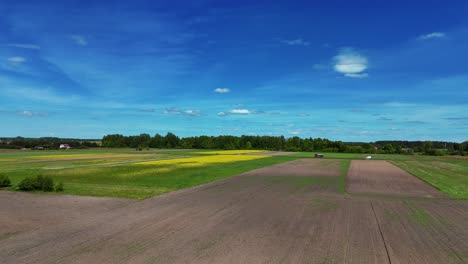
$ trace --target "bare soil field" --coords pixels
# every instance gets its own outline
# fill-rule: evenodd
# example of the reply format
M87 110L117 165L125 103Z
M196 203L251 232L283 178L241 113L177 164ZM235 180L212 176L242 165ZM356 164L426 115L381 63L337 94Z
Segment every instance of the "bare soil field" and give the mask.
M357 194L376 194L395 195L421 197L432 198L442 198L446 196L430 185L405 171L386 161L374 160L352 160L347 177L347 186L346 190L350 193Z
M11 203L6 207L1 207L0 212L12 220L21 218L36 219L35 225L43 227L0 237L0 258L3 263L462 263L468 261L468 205L466 201L369 197L343 195L332 191L321 192L310 186L317 185L317 181L304 179L328 178L333 179L339 177L339 163L328 160L311 160L294 161L256 170L233 177L139 201L118 200L114 203L96 202L93 207L105 209L83 210L82 216L73 212L90 203L87 197L76 197L77 202L71 203L60 213L67 216L67 220L51 225L47 222L56 215L53 210L64 198L59 195L46 196L51 208L18 212L17 208L44 196L17 193L0 193L0 205ZM23 198L11 199L11 195L17 195ZM38 212L49 216L37 217ZM0 218L1 225L8 219Z
M0 240L16 234L59 224L66 223L75 219L81 219L88 215L92 215L114 209L135 202L134 200L109 198L85 197L66 195L40 195L25 193L0 191Z
M282 163L267 167L255 170L245 173L245 175L272 176L304 176L311 177L309 176L318 177L340 177L341 173L340 160L324 159L298 159L290 162Z

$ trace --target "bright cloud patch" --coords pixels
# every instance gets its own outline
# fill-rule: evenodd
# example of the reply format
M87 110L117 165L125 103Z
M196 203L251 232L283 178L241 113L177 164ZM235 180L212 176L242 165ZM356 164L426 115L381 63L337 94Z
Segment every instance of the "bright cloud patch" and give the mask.
M70 37L74 42L75 40L75 43L81 46L86 46L88 43L85 37L80 35L71 35Z
M252 114L253 112L249 110L245 109L233 109L235 110L231 110L230 113L233 114Z
M23 57L11 57L7 59L9 61L15 63L22 63L26 61L27 60Z
M355 73L349 73L345 74L346 77L355 78L364 78L368 77L368 74L366 73L357 74Z
M220 116L235 115L245 115L256 114L260 112L258 112L246 109L234 109L229 111L224 112L220 112L216 115Z
M334 57L334 67L335 71L343 74L347 77L356 78L364 78L368 76L368 74L363 72L368 68L368 61L366 57L358 53L352 49L342 49L338 55Z
M230 89L228 88L216 88L214 91L214 92L219 93L229 93L230 91Z
M40 48L41 47L36 45L30 44L26 44L12 43L14 44L9 44L6 46L13 47L26 49L30 49L39 50Z
M439 32L435 32L431 33L419 36L419 39L424 40L440 38L444 38L446 35L445 33Z
M29 117L35 116L46 117L49 115L47 113L33 112L25 110L24 111L20 111L16 112L17 115Z
M309 46L310 44L310 43L300 38L296 39L290 40L282 40L281 42L289 45L298 46Z
M201 114L199 110L185 110L177 108L168 108L163 111L163 114L178 115L198 116L202 115Z

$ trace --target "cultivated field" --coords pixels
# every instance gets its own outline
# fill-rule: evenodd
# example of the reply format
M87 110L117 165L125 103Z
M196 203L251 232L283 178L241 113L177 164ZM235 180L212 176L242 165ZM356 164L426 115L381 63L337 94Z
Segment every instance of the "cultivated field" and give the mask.
M28 151L24 152L14 151L0 154L0 172L9 176L14 186L25 177L39 175L50 176L57 182L62 181L65 185L65 194L131 198L141 199L204 183L234 175L257 168L295 159L284 156L268 156L266 152L249 150L239 151L203 151L175 150L137 151L126 149L121 150L61 151ZM261 152L262 155L253 155Z
M435 197L446 197L436 189L425 182L413 176L407 172L386 161L376 160L355 160L351 162L348 174L347 180L347 192L355 194L383 194L407 196L424 197L432 198Z
M116 153L97 152L61 154L74 156L56 158L62 153L55 153L47 158L11 153L0 158L3 168L8 168L15 182L19 179L22 171L32 174L39 172L63 180L66 188L73 182L105 189L109 186L134 186L137 199L151 195L140 190L142 186L155 189L170 185L179 190L142 200L86 197L49 194L43 195L4 191L0 193L0 258L3 263L464 263L468 262L468 201L450 199L452 194L421 180L428 176L412 172L409 168L423 167L434 178L452 177L453 182L462 183L455 188L465 194L467 185L463 185L468 174L463 172L467 161L441 158L398 156L387 158L390 162L357 160L355 156L327 159L312 159L313 153L295 153L287 155L245 152L155 151L144 154L121 149ZM106 156L106 162L101 162L98 158L75 161L78 154ZM133 197L131 189L124 192L110 192L112 196ZM442 176L436 173L438 169L453 162L463 165L449 166ZM113 160L109 155L131 155L126 158ZM79 166L74 168L49 169L52 166ZM398 168L393 163L417 175L420 179ZM429 162L437 162L438 166L431 172ZM13 155L23 156L13 161ZM460 172L454 176L451 170Z

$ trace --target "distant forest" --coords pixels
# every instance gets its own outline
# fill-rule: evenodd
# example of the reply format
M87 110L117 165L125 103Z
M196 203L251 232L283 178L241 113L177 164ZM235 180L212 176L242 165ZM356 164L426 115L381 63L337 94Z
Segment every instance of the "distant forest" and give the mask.
M405 154L421 153L428 155L464 155L468 154L468 141L461 143L437 141L378 141L369 143L361 142L351 142L333 141L322 138L304 138L296 137L286 138L283 136L251 136L247 135L239 136L230 136L226 135L216 136L205 136L185 137L181 138L172 133L168 133L164 136L158 134L151 136L148 134L143 134L132 136L126 136L118 134L106 135L100 140L65 139L49 137L45 138L25 138L21 137L11 138L0 138L0 148L25 148L58 149L61 144L67 143L73 148L90 148L94 147L113 148L133 148L137 150L142 150L152 148L209 149L221 149L225 150L240 149L260 149L282 151L330 152L366 153Z
M329 152L371 153L404 154L410 154L415 152L419 152L430 155L458 154L462 155L468 152L468 141L461 143L433 141L379 141L368 143L333 141L327 139L317 138L304 138L296 137L286 138L283 136L251 136L247 135L239 136L201 136L180 138L173 133L169 133L164 136L157 134L152 137L148 134L142 134L134 136L125 136L117 134L103 136L102 147L127 147L139 149L152 148L216 149L257 149L291 151L303 151L310 152L314 151Z

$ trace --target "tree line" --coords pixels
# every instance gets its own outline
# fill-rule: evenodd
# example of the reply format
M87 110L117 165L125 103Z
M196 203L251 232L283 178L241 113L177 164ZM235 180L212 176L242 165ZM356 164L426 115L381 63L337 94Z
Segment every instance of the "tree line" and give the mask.
M140 150L151 148L173 148L196 149L222 149L226 150L237 149L259 149L279 151L334 152L363 153L409 154L416 153L421 153L429 155L442 155L447 154L460 155L464 155L468 153L468 141L460 143L437 141L378 141L369 143L361 142L351 142L333 141L323 138L304 138L296 137L286 138L283 136L252 136L248 135L238 136L220 135L222 136L199 136L185 137L181 138L171 132L164 135L156 134L152 136L148 134L143 134L131 136L126 136L119 134L113 134L104 136L102 140L94 139L66 139L54 137L30 138L19 137L11 138L0 138L0 148L4 148L19 149L23 148L40 149L58 149L61 144L67 144L73 148L91 148L95 147L116 148L134 148Z
M461 143L434 141L378 141L370 143L333 141L323 138L304 138L296 137L286 138L283 136L250 136L248 135L236 136L223 135L219 136L199 136L185 137L181 138L172 133L168 133L164 136L158 134L151 136L148 134L143 134L132 136L126 136L119 134L113 134L104 136L102 140L102 147L113 148L123 148L128 147L141 150L148 148L173 148L196 149L222 149L226 150L241 149L260 149L280 151L303 151L310 152L314 151L331 152L366 153L405 154L410 154L417 152L429 155L457 154L464 155L468 150L468 141Z
M15 149L28 148L35 149L33 148L50 149L58 149L61 144L67 144L71 147L80 149L84 148L88 148L99 147L100 140L93 140L73 139L69 139L53 137L30 138L20 137L13 138L0 138L0 148L9 149Z

